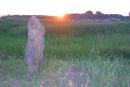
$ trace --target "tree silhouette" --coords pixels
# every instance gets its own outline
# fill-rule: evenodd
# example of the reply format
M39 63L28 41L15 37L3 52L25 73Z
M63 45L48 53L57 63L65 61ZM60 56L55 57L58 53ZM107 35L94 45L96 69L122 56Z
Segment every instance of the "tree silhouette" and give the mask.
M95 15L99 16L103 14L101 11L96 11L96 14Z
M84 15L89 16L93 16L94 15L92 11L88 11L84 13L86 14Z
M104 19L104 14L100 11L96 11L95 16L96 19Z

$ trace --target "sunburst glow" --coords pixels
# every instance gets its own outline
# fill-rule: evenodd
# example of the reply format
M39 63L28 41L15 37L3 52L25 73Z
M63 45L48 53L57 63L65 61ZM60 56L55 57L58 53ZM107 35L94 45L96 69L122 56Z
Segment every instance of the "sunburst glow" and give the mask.
M64 20L64 16L65 17L63 13L62 15L58 15L56 16L58 20Z

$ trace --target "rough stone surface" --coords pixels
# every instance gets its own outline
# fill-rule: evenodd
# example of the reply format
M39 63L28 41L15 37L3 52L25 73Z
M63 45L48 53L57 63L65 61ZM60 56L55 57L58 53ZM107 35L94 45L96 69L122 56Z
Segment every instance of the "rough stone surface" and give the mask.
M28 21L28 38L26 50L25 54L25 58L27 66L27 70L29 74L31 74L35 73L41 69L43 65L43 58L44 46L44 42L45 28L40 21L36 16L31 16Z

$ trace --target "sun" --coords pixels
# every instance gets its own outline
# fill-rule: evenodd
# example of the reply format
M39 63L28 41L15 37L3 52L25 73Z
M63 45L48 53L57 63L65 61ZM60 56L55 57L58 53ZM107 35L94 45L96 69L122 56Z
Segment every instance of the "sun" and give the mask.
M64 16L63 12L62 14L58 13L60 14L55 14L55 16L60 17L64 17Z
M60 15L56 15L56 18L59 20L64 20L65 19L65 15L63 14L58 14Z

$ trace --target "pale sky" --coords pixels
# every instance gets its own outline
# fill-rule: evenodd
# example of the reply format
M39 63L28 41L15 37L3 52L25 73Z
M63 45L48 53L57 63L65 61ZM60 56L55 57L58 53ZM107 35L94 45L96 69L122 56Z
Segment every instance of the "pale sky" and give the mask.
M130 10L130 0L0 0L0 15L2 15L13 14L11 15L17 14L24 15L22 14L29 15L61 15L69 13L83 13L89 10L93 11L95 14L95 11L102 11L100 12L111 14L111 13L116 14L128 15L128 14Z

